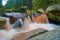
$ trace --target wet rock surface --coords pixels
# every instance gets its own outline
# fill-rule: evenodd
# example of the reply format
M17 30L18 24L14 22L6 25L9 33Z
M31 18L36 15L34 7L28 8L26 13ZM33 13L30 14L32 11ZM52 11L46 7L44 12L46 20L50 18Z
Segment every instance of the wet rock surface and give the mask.
M29 39L27 40L60 40L60 28L57 28L57 29L47 32L43 34L40 34L36 36Z

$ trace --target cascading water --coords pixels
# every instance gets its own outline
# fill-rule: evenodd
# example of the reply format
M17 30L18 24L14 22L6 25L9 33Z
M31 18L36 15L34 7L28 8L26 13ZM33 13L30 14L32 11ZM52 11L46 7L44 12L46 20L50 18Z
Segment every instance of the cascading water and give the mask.
M45 28L46 29L49 30L49 29L53 29L59 26L53 24L37 24L37 23L29 23L29 21L26 19L25 24L24 24L24 22L22 21L22 19L18 19L19 20L14 23L14 27L15 27L15 29L11 29L11 30L9 30L8 32L6 31L5 30L3 31L3 30L0 30L0 34L1 35L0 38L1 40L5 40L6 39L7 40L8 39L8 40L11 39L13 37L13 35L16 35L17 33L20 33L21 31L16 30L16 28L18 28L20 24L22 27L24 32L25 31L25 28L26 26L29 27L30 29L36 29L36 28L39 28L39 25L41 28ZM9 23L9 19L8 18L0 18L0 19L7 19L7 24L8 24L8 27L11 24ZM3 32L5 32L5 34L3 35ZM30 19L29 19L30 20ZM16 26L16 27L15 26ZM28 29L29 30L29 29ZM7 35L8 34L8 35ZM5 36L4 36L5 35Z

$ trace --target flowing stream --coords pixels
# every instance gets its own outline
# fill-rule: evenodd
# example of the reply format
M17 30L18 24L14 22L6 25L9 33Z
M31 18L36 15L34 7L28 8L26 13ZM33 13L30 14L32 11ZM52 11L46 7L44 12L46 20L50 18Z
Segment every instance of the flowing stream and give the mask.
M21 31L18 31L17 29L13 29L9 31L8 32L4 30L0 30L0 40L12 40L10 39L14 36L11 35L15 35ZM40 24L40 26L46 26L44 27L45 29L47 25L47 29L50 29L51 27L51 25L53 25L54 29L55 28L59 27L59 25L52 24ZM35 29L37 27L31 27L31 29ZM32 26L31 24L30 26ZM35 25L34 24L34 26L35 26Z
M21 19L17 21L16 22L14 26L13 29L9 30L9 31L6 31L6 30L0 30L0 40L11 40L12 37L13 37L12 35L16 35L17 33L20 33L20 30L17 29L16 30L17 26L22 25L22 27L25 27L23 26L24 25L23 22L21 21ZM29 26L31 29L36 29L36 28L39 28L39 25L41 28L44 28L48 30L52 30L58 28L60 25L52 24L50 22L49 24L36 24L36 23L31 23L31 24L29 24ZM9 24L10 26L9 19L7 19L7 24ZM26 23L27 25L24 26L27 26L28 25L28 23ZM0 18L1 19L1 18ZM4 18L3 19L4 19ZM16 24L17 23L17 24ZM16 26L16 27L15 26ZM37 27L36 27L37 26Z

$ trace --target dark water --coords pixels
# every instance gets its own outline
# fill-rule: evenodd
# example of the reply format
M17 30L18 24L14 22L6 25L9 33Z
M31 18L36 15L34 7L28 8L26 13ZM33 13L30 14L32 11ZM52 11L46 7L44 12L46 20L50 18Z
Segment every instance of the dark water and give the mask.
M50 24L51 24L55 25L55 29L56 28L60 27L60 22L58 22L53 20L49 20Z
M59 22L49 19L49 21L51 24L60 25L60 22Z

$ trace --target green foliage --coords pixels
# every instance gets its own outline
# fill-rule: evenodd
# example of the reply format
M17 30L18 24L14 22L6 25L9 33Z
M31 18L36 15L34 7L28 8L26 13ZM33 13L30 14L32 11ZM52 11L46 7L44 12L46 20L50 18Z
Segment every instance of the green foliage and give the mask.
M2 8L2 5L0 3L0 8Z
M32 0L32 5L34 10L38 10L36 9L41 8L46 9L48 6L56 4L60 4L60 1L58 0Z
M3 11L3 7L1 3L0 5L0 13L4 12Z
M32 3L32 5L35 12L39 7L40 3L40 0L35 1L37 0L33 0Z
M8 0L7 4L4 6L6 9L15 8L16 6L16 0Z
M32 4L30 2L32 1L28 0L8 0L7 4L4 6L5 10L8 9L15 9L15 11L19 11L22 6L26 6L31 7Z

